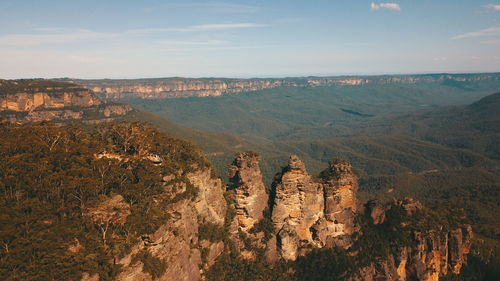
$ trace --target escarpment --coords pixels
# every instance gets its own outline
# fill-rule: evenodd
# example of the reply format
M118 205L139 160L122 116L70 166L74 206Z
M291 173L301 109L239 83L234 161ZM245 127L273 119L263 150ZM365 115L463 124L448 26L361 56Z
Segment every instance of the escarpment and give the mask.
M383 76L350 76L328 77L304 77L277 79L251 79L207 78L194 79L190 78L154 78L148 79L114 80L110 79L100 80L65 79L62 80L77 83L97 93L103 98L112 100L132 98L151 99L157 99L187 97L198 97L217 96L270 89L280 87L310 87L333 86L355 86L369 84L376 84L380 85L395 84L438 83L443 83L447 81L458 82L487 81L498 81L500 76L496 74L479 74L471 75L445 74L438 74L434 75L405 75Z
M111 121L113 117L125 115L132 110L131 106L114 103L106 103L102 101L91 91L75 84L63 82L59 82L44 80L0 80L0 117L12 122L17 122L22 123L54 120L58 121L71 120L84 120L91 123L95 123L105 121Z

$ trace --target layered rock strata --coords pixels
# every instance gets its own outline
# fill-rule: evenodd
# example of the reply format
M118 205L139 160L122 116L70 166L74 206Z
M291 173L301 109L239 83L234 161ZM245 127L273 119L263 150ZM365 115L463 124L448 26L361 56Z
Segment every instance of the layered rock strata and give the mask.
M104 103L92 92L75 84L40 80L0 80L0 116L9 121L22 123L55 120L98 120L110 119L115 116L121 116L126 114L133 109L127 105L108 103Z

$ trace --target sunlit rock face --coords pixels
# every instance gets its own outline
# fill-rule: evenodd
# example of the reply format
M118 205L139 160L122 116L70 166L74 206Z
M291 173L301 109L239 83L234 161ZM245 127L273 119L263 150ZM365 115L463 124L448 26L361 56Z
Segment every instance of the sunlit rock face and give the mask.
M97 122L105 120L112 120L113 117L125 115L132 110L131 106L119 104L108 104L103 102L91 91L75 84L42 80L0 80L0 117L12 122L16 122L23 123L56 120L56 121L73 120L85 120L93 122Z
M263 213L268 204L268 196L266 192L265 186L262 180L262 174L259 166L260 156L252 152L245 152L237 155L229 169L229 178L230 184L228 188L234 196L234 204L236 211L236 219L238 223L238 227L247 233L257 222L263 218Z
M300 255L304 255L313 248L332 247L339 247L348 248L352 242L350 237L357 229L354 221L354 217L357 210L356 192L358 185L357 178L348 162L339 160L331 162L329 168L322 172L319 180L315 180L308 174L302 161L297 156L292 155L287 166L277 175L275 183L275 197L273 203L272 220L275 227L278 249L282 258L289 260L294 260Z
M231 202L231 208L234 208L235 214L230 224L231 239L243 258L251 260L256 259L255 252L248 248L248 240L252 247L257 248L265 248L264 233L253 229L260 221L264 219L264 212L268 207L268 195L262 179L262 174L259 165L261 157L254 152L244 152L238 154L230 167L228 172L229 182L228 189Z
M344 160L335 160L329 163L329 167L320 173L325 199L325 203L324 218L318 221L314 227L315 233L315 240L323 246L331 247L338 246L345 248L349 247L352 241L350 236L357 230L354 220L358 208L357 205L356 194L358 187L358 179L354 172L350 163Z
M277 236L278 248L282 257L289 260L295 260L299 253L300 248L308 244L314 244L311 228L323 215L324 203L322 188L319 183L313 181L311 177L306 170L302 161L297 156L292 155L289 160L288 166L284 168L282 172L275 183L275 195L273 207L272 218Z

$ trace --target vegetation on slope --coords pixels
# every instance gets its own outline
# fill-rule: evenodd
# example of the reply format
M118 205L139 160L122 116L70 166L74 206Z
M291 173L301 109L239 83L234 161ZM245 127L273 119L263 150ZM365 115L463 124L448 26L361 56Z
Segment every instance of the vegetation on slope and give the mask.
M153 201L153 196L165 192L161 184L161 175L170 174L177 175L174 181L187 181L183 174L208 164L192 144L166 135L140 123L113 123L86 129L76 125L57 126L49 124L38 124L15 127L3 122L0 126L0 223L0 280L53 280L54 276L62 280L79 280L82 272L99 273L101 280L109 280L121 270L113 261L120 257L143 234L150 234L169 218L163 208L174 198L158 197ZM117 195L121 196L130 213L123 222L112 220L103 221L95 220L90 212ZM162 160L161 166L148 159L150 155L158 155ZM188 189L186 198L194 193ZM113 207L113 211L118 211L118 207Z

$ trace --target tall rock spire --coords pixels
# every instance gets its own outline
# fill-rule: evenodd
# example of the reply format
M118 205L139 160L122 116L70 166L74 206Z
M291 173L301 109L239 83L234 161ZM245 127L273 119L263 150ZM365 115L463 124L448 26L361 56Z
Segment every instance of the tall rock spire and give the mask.
M259 155L253 152L238 153L229 170L229 184L228 189L232 191L234 195L234 205L236 212L236 218L239 229L248 232L257 222L263 218L263 212L266 208L268 204L268 195L266 192L265 186L262 180L262 176L259 165L260 157Z
M292 155L289 159L289 163L278 177L275 183L275 192L276 194L273 207L272 219L277 233L278 248L282 257L289 260L295 260L301 247L307 244L313 243L313 238L310 230L317 220L323 216L323 194L320 185L312 180L311 176L307 172L303 163L296 155Z

